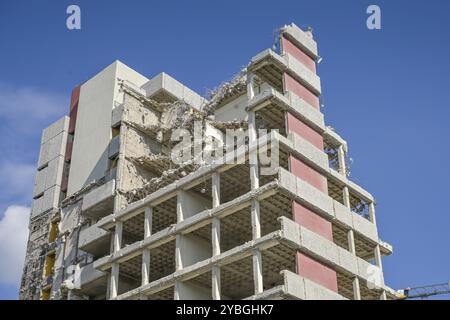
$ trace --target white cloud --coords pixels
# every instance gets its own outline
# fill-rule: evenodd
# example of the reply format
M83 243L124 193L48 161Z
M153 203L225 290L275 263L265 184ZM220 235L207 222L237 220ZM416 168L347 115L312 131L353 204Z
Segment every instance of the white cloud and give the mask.
M4 213L3 217L0 221L0 285L19 285L20 278L22 273L23 265L25 257L28 234L28 225L30 208L16 205L13 205L8 207Z
M68 111L68 98L58 94L44 91L34 87L16 87L0 82L0 116L8 119L25 121L29 122L32 120L44 120Z
M31 193L33 188L36 171L36 167L33 165L22 163L5 162L0 164L0 180L5 185L9 186L3 189L0 199L4 201L13 198L15 203L28 203L31 199L32 195Z

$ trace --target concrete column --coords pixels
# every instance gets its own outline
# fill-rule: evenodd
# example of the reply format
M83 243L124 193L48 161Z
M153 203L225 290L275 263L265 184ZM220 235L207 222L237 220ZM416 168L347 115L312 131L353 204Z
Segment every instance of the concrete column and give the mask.
M183 191L178 191L177 194L177 223L183 221L183 213L181 197L181 192Z
M220 267L216 266L213 266L212 271L212 299L215 300L220 300L221 298L221 294L220 271Z
M349 191L347 186L345 186L342 191L343 193L343 199L344 205L350 209L351 207Z
M212 218L212 255L215 256L221 254L220 243L220 220L217 218ZM221 300L220 267L216 266L213 266L212 271L212 296L213 300ZM220 173L213 173L212 178L212 204L213 208L220 206Z
M212 174L212 207L214 208L220 205L220 174L216 172Z
M253 272L255 295L263 292L262 262L262 256L260 250L255 249L253 253ZM252 200L251 209L252 233L253 241L261 237L260 213L260 209L259 200Z
M112 265L110 277L110 283L109 287L110 299L111 299L115 298L118 294L119 276L119 269L120 267L118 263L113 263ZM114 253L120 250L122 244L123 222L119 221L118 221L115 226L115 230L113 238L113 253Z
M182 235L178 234L176 237L175 254L175 272L180 270L182 269L182 265L181 250ZM179 295L180 289L180 282L176 280L174 288L174 300L180 300L180 293Z
M353 229L349 229L347 233L348 244L349 246L349 250L352 254L356 255L356 249ZM359 279L358 277L354 277L352 282L353 290L354 300L361 300L360 286ZM348 188L346 187L345 187L347 195L348 193Z
M264 289L263 286L262 265L262 256L260 250L256 249L255 249L253 253L253 272L254 284L255 294L257 294L262 293Z
M213 218L212 221L212 255L215 256L220 254L221 253L220 242L220 220L217 218Z
M252 190L258 188L259 186L258 160L257 149L254 149L254 151L250 152L249 156L250 168L250 172L251 186ZM257 140L256 123L256 119L255 112L251 111L248 114L248 121L249 143L249 148L256 147ZM254 89L253 87L255 74L247 74L247 100L250 101L254 96Z
M376 224L376 217L375 210L375 206L373 202L372 202L370 203L369 204L369 218L372 223Z
M251 73L249 73L248 75L247 73L247 78L246 82L247 86L247 94L248 100L251 100L254 96L255 95L254 90L254 84L255 74Z
M361 300L360 286L359 279L358 277L354 277L353 280L352 284L353 288L353 292L354 300Z
M384 287L384 278L382 262L382 258L381 254L380 247L381 246L377 245L376 246L374 249L375 262L378 267L379 267L380 271L382 289L382 292L380 296L380 300L385 300L387 299L385 290L383 289Z
M115 253L121 249L122 241L123 222L119 221L118 221L115 226L114 240L114 244L113 249Z
M145 208L144 227L144 238L146 238L150 236L152 231L152 224L153 212L153 208L151 207L147 207Z
M347 233L348 244L349 246L349 250L352 254L356 255L356 250L354 237L354 233L353 229L349 229Z
M149 249L145 249L143 250L142 259L142 285L145 285L149 283L150 267L150 251Z
M177 281L174 286L174 300L180 300L180 283L181 282Z
M179 234L177 235L176 236L175 256L175 271L178 271L182 269L182 265L181 250L182 235Z
M380 247L379 245L376 245L374 249L374 253L376 265L380 268L381 272L383 269L382 262L382 258L381 254Z
M251 111L248 114L249 146L252 150L250 152L249 157L250 171L251 189L253 190L259 188L259 174L257 146L256 147L257 142L256 125L255 113Z
M119 264L117 263L113 263L112 265L110 279L110 286L109 284L110 290L110 299L112 299L116 298L118 294L119 278Z
M338 148L338 155L339 171L342 175L346 175L347 174L347 170L345 160L345 153L343 145L340 145Z
M253 240L255 240L261 237L261 233L260 214L260 206L259 201L254 199L253 201L252 199L251 210L251 214L252 232L252 236Z

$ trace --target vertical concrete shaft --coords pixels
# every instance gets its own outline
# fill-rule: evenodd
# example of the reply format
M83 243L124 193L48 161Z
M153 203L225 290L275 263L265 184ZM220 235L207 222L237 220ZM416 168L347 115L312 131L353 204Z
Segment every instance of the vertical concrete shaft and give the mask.
M220 267L216 266L213 266L212 271L212 299L215 300L220 300L221 298L221 286L220 271Z
M347 234L349 249L349 250L352 254L356 255L356 249L354 235L354 230L350 229ZM360 286L358 277L354 277L352 282L353 290L354 300L361 300Z
M339 171L342 175L346 175L347 173L347 171L345 159L345 153L343 145L340 145L338 148L338 155Z
M110 277L110 299L111 299L115 298L118 294L119 278L119 270L120 266L117 262L112 264L111 272ZM113 252L118 252L120 249L122 244L123 222L119 221L118 221L115 226L115 230L113 238Z
M110 299L114 299L118 295L119 277L119 264L117 263L113 263L112 265L110 277L110 282L109 286L110 290Z
M354 232L351 228L347 233L348 244L349 246L349 250L352 254L356 255L356 250L354 236Z
M264 288L263 287L262 264L262 258L261 251L257 249L253 251L253 268L254 286L254 290L255 294L259 294L263 292Z
M123 226L123 222L119 221L118 221L115 226L114 239L114 245L113 249L115 253L121 249L122 241Z
M145 208L144 219L144 238L146 238L150 236L152 231L152 226L153 212L153 208L151 207L147 207Z
M211 177L212 183L212 204L213 208L214 208L220 205L220 174L216 172L212 174L212 179Z
M259 187L259 180L258 161L257 144L256 119L255 112L251 111L248 114L248 122L249 144L250 152L249 157L251 186L252 190ZM248 103L254 96L254 74L247 74L247 97Z
M382 292L380 296L380 300L385 300L387 299L385 290L384 289L384 279L382 262L382 258L380 248L381 247L377 244L374 249L375 262L378 267L379 267L380 271L381 282L382 288Z
M178 234L176 237L175 250L175 271L178 271L182 269L181 249L182 235ZM180 293L179 295L180 289L180 282L176 280L174 288L174 300L179 300L180 298Z
M215 256L219 255L221 253L220 244L220 220L217 218L212 218L212 255ZM212 271L212 300L221 300L220 267L216 266L213 266ZM213 208L220 206L220 174L216 172L212 176L212 204Z
M354 300L361 300L360 286L359 279L358 277L354 277L353 280L352 284L353 288L353 295Z
M262 263L262 258L260 250L255 249L253 253L253 273L255 294L263 293ZM251 206L251 213L252 231L253 241L261 237L260 211L259 201L254 199Z
M213 256L221 254L220 245L220 220L217 218L212 218L212 242ZM220 176L217 172L212 175L212 205L214 209L220 205Z
M180 300L180 283L181 282L177 281L174 286L174 300Z
M177 209L176 207L177 213L177 223L182 222L183 220L183 213L181 197L181 191L178 191L177 194Z
M213 256L219 255L221 253L220 244L220 220L217 218L213 218L212 221L212 252Z
M150 267L150 251L149 249L145 249L143 250L142 259L142 285L145 285L149 283Z
M369 218L372 223L376 224L376 219L375 206L373 202L369 203Z
M374 249L374 253L376 265L380 268L381 272L383 268L382 263L382 259L381 255L380 246L377 244Z
M179 235L176 235L175 254L175 271L178 271L182 269L181 249L182 236L183 235L177 234Z
M353 229L350 229L347 234L347 235L349 250L352 254L356 255L356 249L355 242L354 233ZM354 277L352 283L354 300L361 300L360 285L358 277ZM347 186L346 185L343 189L343 198L345 206L347 206L351 210L349 191ZM343 150L342 146L340 146L340 150L342 148Z
M260 205L258 200L254 199L252 200L251 209L251 216L252 230L252 234L253 240L255 240L261 237L261 233L260 214Z
M342 191L343 193L343 199L344 205L350 209L351 209L350 197L348 188L349 187L345 186Z

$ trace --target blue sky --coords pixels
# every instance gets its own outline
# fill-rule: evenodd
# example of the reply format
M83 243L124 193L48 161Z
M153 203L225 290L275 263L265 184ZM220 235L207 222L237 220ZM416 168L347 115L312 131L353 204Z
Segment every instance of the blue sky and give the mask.
M411 1L233 1L220 2L208 1L27 1L0 1L0 148L4 156L0 159L0 252L0 298L16 298L26 233L27 216L39 147L41 129L68 112L70 93L73 87L89 78L117 58L150 78L163 70L201 94L230 78L249 62L253 55L272 45L275 28L293 22L304 28L312 25L323 61L317 69L322 81L326 122L335 128L349 144L350 155L354 160L351 179L372 192L377 199L377 216L380 236L394 246L394 255L384 259L386 283L396 289L412 286L450 281L450 231L450 211L447 207L450 173L447 163L450 153L447 140L450 136L450 77L450 2L445 0ZM82 30L70 32L66 27L66 8L70 3L81 6ZM366 29L366 8L371 4L380 5L382 15L382 29L373 31Z

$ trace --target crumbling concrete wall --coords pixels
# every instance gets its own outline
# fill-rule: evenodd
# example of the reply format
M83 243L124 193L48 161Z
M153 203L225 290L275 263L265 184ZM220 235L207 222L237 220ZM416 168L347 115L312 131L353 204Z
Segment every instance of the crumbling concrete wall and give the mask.
M42 276L44 267L45 260L49 247L48 242L50 222L53 215L54 215L54 211L48 211L31 219L29 226L29 237L27 245L26 256L20 288L19 295L19 299L24 300L34 300L39 299L40 295L41 285L43 278Z

